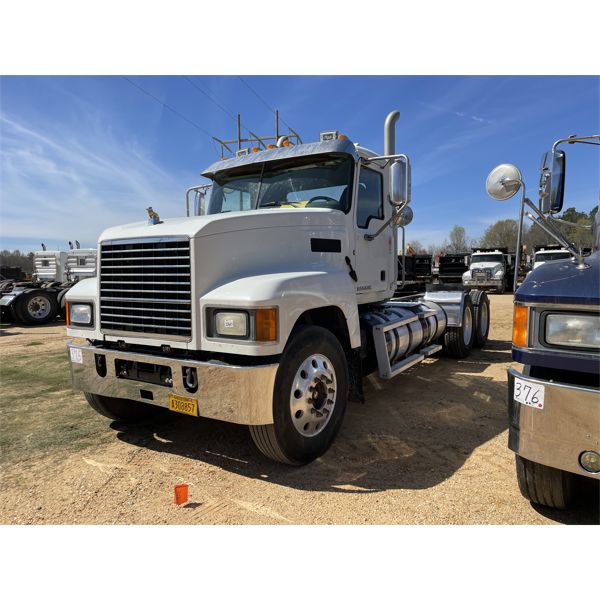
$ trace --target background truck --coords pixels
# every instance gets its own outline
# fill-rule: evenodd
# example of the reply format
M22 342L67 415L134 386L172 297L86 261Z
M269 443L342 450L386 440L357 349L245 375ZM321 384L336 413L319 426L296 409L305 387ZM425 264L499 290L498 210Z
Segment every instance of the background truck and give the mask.
M473 248L470 258L470 268L463 273L462 278L463 285L468 289L480 289L493 290L499 293L503 293L507 290L512 292L512 286L514 278L515 260L515 255L509 253L507 248Z
M551 244L546 244L544 245L539 245L534 247L534 253L532 261L532 270L549 261L571 259L573 258L568 249L559 244L555 245Z
M600 135L559 139L543 157L539 188L539 208L526 197L520 171L513 165L501 164L488 175L486 187L492 198L505 201L523 188L517 246L520 250L525 215L568 250L571 258L544 262L529 273L515 294L512 352L513 359L523 365L523 372L511 368L508 373L509 447L515 452L517 479L521 493L532 502L555 508L566 508L575 499L581 487L576 485L583 476L595 481L596 486L600 485L600 222L596 214L593 251L587 257L565 238L556 225L569 223L553 216L562 210L565 186L565 153L559 145L579 143L600 145Z
M191 217L162 220L150 209L151 220L108 229L99 238L99 278L81 281L68 292L68 336L86 339L83 345L70 344L68 349L74 388L83 391L90 405L108 418L133 422L164 409L246 425L258 450L274 461L295 465L308 463L325 452L340 429L348 400L362 400L362 377L376 370L383 379L390 379L442 350L450 356L463 357L486 342L489 328L489 302L484 291L469 293L462 289L431 291L405 299L393 299L397 284L398 230L411 222L409 157L395 152L395 124L400 114L394 111L386 118L383 156L357 145L336 131L322 132L318 142L293 144L288 136L261 137L276 142L261 149L242 148L242 142L258 143L257 139L222 142L239 148L233 157L213 163L202 174L213 182L209 195L203 190Z
M463 274L470 264L470 253L452 253L441 255L439 258L438 279L439 283L453 283L462 284L462 278Z
M33 260L34 269L31 280L17 279L4 279L0 284L0 308L3 319L9 319L27 325L40 325L53 321L60 315L64 315L66 291L80 280L96 276L97 249L93 248L81 249L78 241L75 246L69 241L70 251L50 251L42 244L43 250L35 252Z

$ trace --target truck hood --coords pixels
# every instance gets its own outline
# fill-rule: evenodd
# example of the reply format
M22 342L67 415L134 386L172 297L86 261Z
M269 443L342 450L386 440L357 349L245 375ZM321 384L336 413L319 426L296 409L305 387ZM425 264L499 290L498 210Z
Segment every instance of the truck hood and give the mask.
M584 261L588 268L582 269L577 269L575 261L563 260L544 263L530 272L515 294L515 302L587 305L597 306L600 302L600 253L596 252Z
M290 227L343 227L346 215L340 211L331 209L321 208L308 209L296 208L275 208L210 215L167 219L157 225L150 225L145 221L136 222L107 229L100 235L99 242L110 240L152 237L183 236L192 238L255 229Z

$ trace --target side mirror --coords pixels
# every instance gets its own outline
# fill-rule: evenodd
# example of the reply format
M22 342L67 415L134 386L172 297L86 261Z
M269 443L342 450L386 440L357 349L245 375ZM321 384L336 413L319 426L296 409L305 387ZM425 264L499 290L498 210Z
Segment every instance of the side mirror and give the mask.
M566 156L563 150L555 150L554 152L550 151L544 154L542 158L539 188L539 207L541 212L545 214L551 214L560 212L563 206L566 163Z
M489 196L498 201L506 201L516 194L523 184L521 172L517 167L511 164L500 164L491 171L486 180L486 190Z
M402 207L408 205L411 200L411 168L408 158L401 160L397 160L391 165L390 174L390 200L393 205Z
M408 225L412 222L414 214L412 210L409 206L404 206L395 214L394 219L394 224L399 227L404 227Z

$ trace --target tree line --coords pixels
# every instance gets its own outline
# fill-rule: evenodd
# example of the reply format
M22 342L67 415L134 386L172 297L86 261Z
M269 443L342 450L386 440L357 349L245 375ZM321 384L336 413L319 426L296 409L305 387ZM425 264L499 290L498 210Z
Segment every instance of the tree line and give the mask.
M24 253L19 250L10 251L8 250L0 250L0 266L13 267L19 267L24 273L32 274L33 270L33 262L34 252Z
M506 247L511 252L515 252L517 244L518 220L512 219L502 219L488 226L481 238L469 238L466 233L465 228L459 225L454 225L447 238L442 243L425 246L417 240L412 240L408 242L416 254L428 254L432 255L468 252L474 247ZM531 222L524 224L522 243L525 247L526 253L531 254L536 246L546 244L557 244L557 241L538 226ZM567 239L579 248L590 248L592 244L592 230L586 230L554 222ZM559 219L579 225L591 225L594 221L599 206L595 206L589 213L570 207L563 212Z

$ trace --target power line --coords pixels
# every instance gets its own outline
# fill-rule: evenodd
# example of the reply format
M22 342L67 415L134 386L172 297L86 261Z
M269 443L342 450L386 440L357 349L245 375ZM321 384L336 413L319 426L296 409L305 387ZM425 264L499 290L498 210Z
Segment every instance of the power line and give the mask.
M226 108L210 95L196 84L189 76L183 76L192 86L206 97L225 113L228 116L235 121L236 117Z
M219 154L214 144L214 140L213 137L209 132L193 121L178 111L155 96L150 92L145 89L127 77L121 74L121 77L135 87L140 91L146 95L150 97L167 109L178 116L185 121L209 137L213 143L213 148L218 156Z
M240 76L237 78L258 98L274 115L277 112L262 98L255 89ZM279 118L288 128L288 129L292 130L291 126L280 116Z

